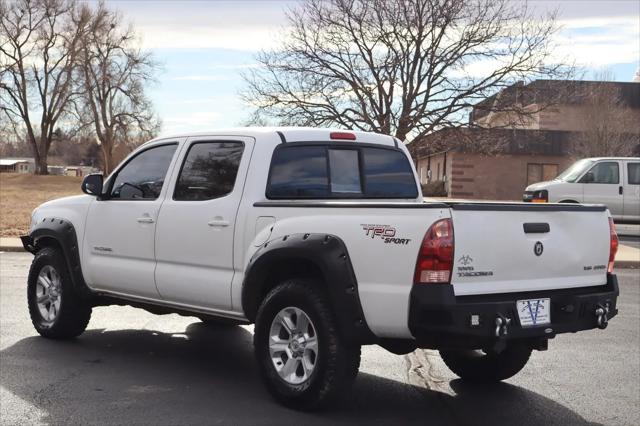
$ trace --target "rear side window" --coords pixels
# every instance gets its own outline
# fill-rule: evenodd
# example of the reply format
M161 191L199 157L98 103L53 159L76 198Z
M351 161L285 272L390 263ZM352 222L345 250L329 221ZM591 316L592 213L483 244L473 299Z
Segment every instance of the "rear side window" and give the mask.
M628 175L628 183L632 185L640 185L640 163L628 163L628 169L627 167Z
M274 151L266 194L268 199L310 199L355 198L415 198L418 194L416 183L410 163L402 151L386 148L362 147L355 145L345 144L340 146L316 145L296 145L281 147Z
M232 192L235 182L244 146L242 142L202 142L191 145L185 159L177 181L174 193L174 200L181 201L199 201L215 199L226 195Z

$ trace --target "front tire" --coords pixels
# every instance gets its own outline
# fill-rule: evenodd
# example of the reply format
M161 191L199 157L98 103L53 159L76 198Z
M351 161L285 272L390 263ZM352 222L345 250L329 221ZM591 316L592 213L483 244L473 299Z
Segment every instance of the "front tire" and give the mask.
M530 347L523 345L516 344L509 346L500 353L488 352L477 350L439 350L441 357L448 368L462 379L466 381L478 383L487 383L498 382L512 377L522 370L528 361L532 351Z
M272 395L283 405L302 410L315 410L327 404L349 389L358 372L360 360L360 346L348 343L339 335L336 319L322 291L313 283L298 279L291 279L282 283L269 292L263 301L258 311L255 324L254 349L264 383Z
M87 327L92 311L91 305L79 297L75 292L65 260L59 251L52 247L45 247L37 252L33 261L29 272L27 294L29 311L32 322L36 330L41 336L54 339L68 339L76 337L82 333Z

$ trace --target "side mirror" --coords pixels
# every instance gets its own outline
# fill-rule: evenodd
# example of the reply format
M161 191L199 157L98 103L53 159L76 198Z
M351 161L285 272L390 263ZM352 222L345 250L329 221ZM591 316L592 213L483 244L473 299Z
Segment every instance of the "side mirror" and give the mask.
M581 180L582 183L590 183L594 182L594 175L592 171L590 171L586 173Z
M82 191L86 194L98 197L102 195L103 183L103 174L88 174L83 180L81 187Z

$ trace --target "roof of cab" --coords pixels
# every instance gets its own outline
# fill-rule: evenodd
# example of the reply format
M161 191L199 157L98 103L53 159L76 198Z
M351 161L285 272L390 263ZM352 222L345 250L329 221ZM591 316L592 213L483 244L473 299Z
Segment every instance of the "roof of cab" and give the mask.
M396 139L392 136L383 134L334 128L291 127L241 127L237 128L225 128L202 132L186 132L178 134L164 135L158 137L146 143L175 138L216 136L220 135L257 137L267 134L276 134L281 133L284 137L287 143L315 141L331 141L330 134L333 132L342 132L351 133L356 136L356 142L361 142L378 144L392 146L396 146Z

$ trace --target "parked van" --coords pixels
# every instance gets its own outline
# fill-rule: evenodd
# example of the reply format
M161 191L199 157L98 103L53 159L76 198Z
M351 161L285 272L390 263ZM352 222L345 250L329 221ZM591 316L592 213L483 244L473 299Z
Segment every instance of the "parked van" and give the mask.
M523 202L549 202L603 204L607 206L616 222L640 223L640 157L603 157L601 158L588 158L577 161L553 180L534 184L527 187L523 196Z

